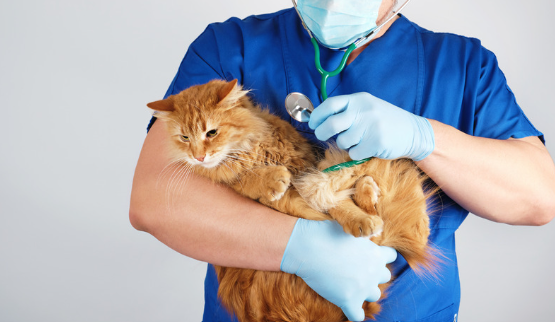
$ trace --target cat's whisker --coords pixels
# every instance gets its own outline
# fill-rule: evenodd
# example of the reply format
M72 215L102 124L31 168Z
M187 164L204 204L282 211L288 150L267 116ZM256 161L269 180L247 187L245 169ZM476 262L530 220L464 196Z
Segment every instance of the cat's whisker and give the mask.
M272 159L265 155L252 151L237 149L231 149L230 152L228 156L244 154L248 159L248 161L257 163L260 165L265 165L269 164L276 165L281 165L286 166L283 162ZM261 157L258 159L253 159L252 156L256 156ZM241 154L237 154L238 151Z
M180 162L184 162L184 158L176 158L168 163L162 170L159 174L157 180L155 187L158 188L160 181L166 171L170 171L171 169L171 167L178 167Z
M242 157L234 155L228 155L227 158L228 159L234 160L241 161L244 163L256 165L258 165L258 162L255 160L249 159L245 157Z
M183 189L183 188L189 177L189 176L192 172L192 168L193 166L188 163L184 162L186 163L183 163L182 167L177 173L174 179L174 181L172 185L173 187L169 189L171 189L173 193L172 195L175 199L176 196L179 197L181 196Z
M158 176L155 188L158 188L162 179L167 173L172 173L169 176L167 185L166 190L166 206L167 210L171 213L171 197L169 194L169 187L171 184L172 179L176 172L179 171L181 165L185 164L184 158L176 158L168 163L162 170Z
M260 158L265 159L266 157L265 155L251 150L239 149L233 149L228 151L229 154L234 154L243 155L247 156L251 158L254 156L258 156Z
M250 169L245 165L240 162L233 162L233 159L229 158L227 160L221 163L221 165L226 166L224 167L228 168L231 172L232 170L234 175L237 179L239 175L238 174L234 169L234 168L239 171L241 172L245 172L246 171L251 172L252 170Z
M245 152L241 151L238 151L243 153L228 153L227 157L231 157L242 160L248 161L250 163L258 164L262 164L266 163L262 160L258 159L254 159L252 156Z
M189 177L192 172L192 166L188 164L185 164L182 172L179 179L178 180L179 190L178 195L181 195L183 190L183 188Z
M283 163L279 162L269 163L262 160L244 159L241 158L236 156L230 155L228 155L229 160L230 159L234 159L240 161L246 161L251 164L250 165L251 168L255 166L259 166L276 165L276 166L280 165L284 165Z
M228 156L227 161L231 163L235 166L240 167L243 172L245 171L248 172L253 173L257 175L253 170L253 166L258 165L255 163L256 164L251 164L249 165L242 162L233 162L233 160L238 161L243 161L230 156ZM251 160L244 160L247 161L253 161Z
M178 166L173 172L168 180L168 182L166 188L167 201L167 205L170 209L172 206L172 193L171 195L172 188L173 184L174 185L175 181L179 175L183 170L187 164L185 161L179 161Z
M230 171L234 173L235 177L238 177L238 175L230 166L225 163L222 164L226 167L230 170ZM244 187L242 181L239 181L240 185L241 185L241 189L244 190Z

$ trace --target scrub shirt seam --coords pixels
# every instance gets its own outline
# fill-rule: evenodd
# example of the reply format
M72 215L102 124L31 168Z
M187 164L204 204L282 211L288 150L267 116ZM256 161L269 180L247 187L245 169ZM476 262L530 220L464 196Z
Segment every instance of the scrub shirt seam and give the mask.
M191 44L190 49L191 51L211 69L222 79L228 81L225 77L225 73L221 61L220 48L218 39L217 35L216 26L222 25L222 23L213 23L208 26L204 32L205 33L210 31L214 40L216 52L218 55L219 71L213 66L203 57L202 57ZM181 72L181 67L180 70Z
M211 65L200 55L198 54L194 48L191 48L192 52L220 77L224 79L226 78ZM178 79L179 79L182 72L182 68L180 67L174 81L171 85L172 87L171 89L172 95L177 94L173 91L175 91L175 84ZM220 63L220 68L223 73L223 69ZM217 47L217 41L215 38L216 45Z
M425 70L424 53L422 39L420 34L417 29L415 35L417 43L417 53L418 57L417 58L418 66L417 90L415 104L415 114L422 116L422 102L424 87L424 78L425 80L424 74Z
M288 57L289 51L288 53L287 42L287 24L284 20L284 14L278 16L281 21L281 31L280 38L282 46L282 59L284 67L285 77L285 83L286 81L285 88L286 92L284 93L284 97L288 95L291 91L290 84L291 84L290 77ZM292 124L292 117L289 117L289 123Z
M218 39L216 36L216 34L213 30L214 34L214 40L216 47L218 55L218 57L220 72L219 72L204 59L204 58L197 54L197 56L211 68L213 69L216 74L227 81L230 81L225 78L225 73L223 69L223 67L221 63L220 48L219 44Z

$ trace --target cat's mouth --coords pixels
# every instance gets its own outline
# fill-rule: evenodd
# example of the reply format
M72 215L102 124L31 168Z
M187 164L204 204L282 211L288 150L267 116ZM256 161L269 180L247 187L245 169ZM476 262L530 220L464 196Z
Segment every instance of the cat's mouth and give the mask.
M194 159L192 160L193 164L198 165L196 166L201 166L208 169L213 168L219 165L221 162L223 158L216 155L210 156L207 155L202 161L197 160L199 159Z
M196 164L205 168L213 168L217 166L220 162L219 160L212 160L208 161L204 160L206 161L197 161Z

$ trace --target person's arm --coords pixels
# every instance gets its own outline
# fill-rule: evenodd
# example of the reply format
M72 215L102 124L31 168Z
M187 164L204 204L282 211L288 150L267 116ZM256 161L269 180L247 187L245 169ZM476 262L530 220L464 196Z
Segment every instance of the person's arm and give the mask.
M158 120L151 129L146 139L136 168L131 197L130 220L135 229L146 231L173 249L187 256L221 266L273 271L281 271L299 276L316 292L342 309L351 321L360 321L364 319L363 301L377 301L381 294L377 285L389 281L391 274L385 265L395 260L397 254L394 249L376 245L367 238L357 238L344 232L341 226L333 221L315 221L299 219L280 213L239 195L230 189L213 183L201 177L183 174L180 170L167 167L171 162L168 146L170 142L162 120ZM183 184L175 181L184 177L188 178Z
M372 157L391 159L406 157L413 159L438 185L450 197L466 209L481 217L503 223L527 225L542 225L552 220L555 215L555 165L546 149L537 137L530 137L521 139L495 140L468 135L450 126L415 115L367 93L354 94L332 97L323 102L311 115L309 125L320 140L327 140L337 134L336 142L340 148L348 150L351 157L356 160Z
M296 221L296 218L285 215L239 195L227 187L215 184L207 179L191 174L187 176L182 186L170 181L175 178L163 170L171 161L168 150L169 140L163 121L158 120L151 128L145 140L137 165L133 182L130 207L130 221L135 228L149 233L173 249L187 256L203 261L225 266L278 271L284 251ZM168 185L173 186L172 191L167 192ZM168 198L171 198L171 207L168 208Z
M416 164L432 178L447 195L466 209L478 216L497 222L520 225L544 225L555 217L555 166L546 148L537 137L529 137L520 139L498 140L470 136L454 128L436 121L430 120L435 136L435 148L431 154Z

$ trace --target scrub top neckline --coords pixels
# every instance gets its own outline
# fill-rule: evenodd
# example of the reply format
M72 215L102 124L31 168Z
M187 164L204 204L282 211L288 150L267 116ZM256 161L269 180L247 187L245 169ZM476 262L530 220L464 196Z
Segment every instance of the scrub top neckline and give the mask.
M328 97L355 93L357 90L350 91L353 79L369 83L368 76L360 72L386 61L391 52L399 56L399 48L410 48L417 52L413 55L404 60L409 60L416 65L409 73L402 71L406 83L408 79L418 89L413 94L410 104L405 103L400 107L417 114L420 110L418 106L421 88L419 83L422 78L422 59L420 50L414 49L421 47L417 31L411 23L402 15L391 24L386 33L372 42L338 75L328 79ZM314 49L307 32L301 24L296 12L292 10L289 15L283 15L282 44L287 83L285 95L292 92L301 92L309 97L316 108L321 104L320 87L321 76L316 68L314 58ZM339 64L344 52L330 49L320 46L322 67L327 70L334 70ZM313 133L306 123L297 122L291 118L291 123L297 130L307 133ZM375 89L374 95L380 96L380 84L369 84L371 88ZM400 77L392 70L391 78ZM387 97L380 97L394 104L395 102L387 99Z

